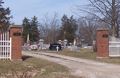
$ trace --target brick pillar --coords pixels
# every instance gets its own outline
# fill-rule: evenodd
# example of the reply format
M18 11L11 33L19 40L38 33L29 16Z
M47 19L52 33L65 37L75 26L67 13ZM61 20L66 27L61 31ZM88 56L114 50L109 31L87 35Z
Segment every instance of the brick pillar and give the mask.
M20 60L21 62L22 58L21 60L22 55L21 51L22 53L22 26L20 25L11 25L10 30L10 37L12 38L11 49L11 60L14 60L12 61L16 60Z
M108 58L109 56L109 29L107 28L98 28L97 31L97 58Z

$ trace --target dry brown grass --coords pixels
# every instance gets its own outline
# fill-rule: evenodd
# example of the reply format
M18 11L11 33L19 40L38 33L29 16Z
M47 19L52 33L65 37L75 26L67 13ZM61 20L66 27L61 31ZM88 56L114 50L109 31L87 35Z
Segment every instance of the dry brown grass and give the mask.
M69 69L63 66L50 62L40 59L35 58L28 56L23 56L22 59L23 57L23 61L18 61L14 62L10 61L2 61L1 59L0 64L0 78L53 78L52 76L54 76L54 78L64 78L62 77L72 78L76 78L73 76L69 75ZM61 77L58 77L59 76Z

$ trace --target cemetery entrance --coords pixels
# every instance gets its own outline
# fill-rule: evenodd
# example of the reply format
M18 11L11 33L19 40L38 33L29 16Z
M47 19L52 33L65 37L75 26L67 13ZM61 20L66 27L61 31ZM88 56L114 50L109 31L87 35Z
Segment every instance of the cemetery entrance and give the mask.
M9 35L9 31L1 34L0 35L0 59L9 60L11 60L11 39Z

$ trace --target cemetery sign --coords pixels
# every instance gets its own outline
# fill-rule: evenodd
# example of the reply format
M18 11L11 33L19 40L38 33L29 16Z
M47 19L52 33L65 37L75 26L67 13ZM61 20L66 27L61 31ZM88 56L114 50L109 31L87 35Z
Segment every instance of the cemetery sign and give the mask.
M21 36L21 32L20 34L17 30L17 32L13 33L13 36Z

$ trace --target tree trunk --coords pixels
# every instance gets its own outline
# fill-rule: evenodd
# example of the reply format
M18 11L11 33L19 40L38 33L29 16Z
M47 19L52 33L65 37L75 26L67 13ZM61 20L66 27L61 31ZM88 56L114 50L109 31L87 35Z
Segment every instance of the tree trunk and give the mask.
M119 25L117 25L116 30L116 34L117 36L115 37L119 38Z
M116 13L115 6L115 0L112 0L112 36L115 37L115 17Z

